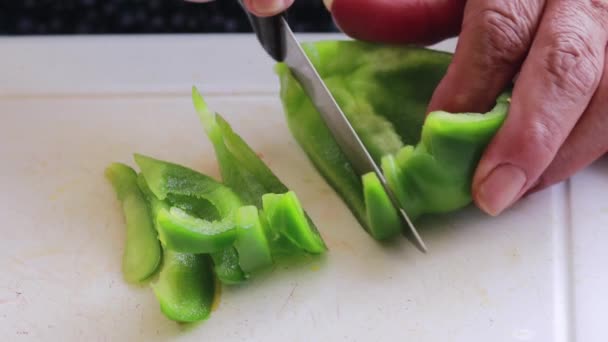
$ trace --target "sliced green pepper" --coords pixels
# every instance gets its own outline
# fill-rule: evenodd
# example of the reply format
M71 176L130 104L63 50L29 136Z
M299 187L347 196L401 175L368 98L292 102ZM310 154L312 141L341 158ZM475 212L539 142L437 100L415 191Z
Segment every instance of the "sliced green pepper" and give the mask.
M283 194L267 194L262 196L263 206L270 226L288 239L289 241L303 250L313 254L318 254L324 252L327 248L324 242L312 224L310 220L305 214L293 190Z
M205 319L209 316L215 293L215 283L211 264L208 255L180 253L164 248L164 258L158 278L151 286L160 304L161 312L170 319L180 322L193 322ZM137 184L150 206L152 213L156 213L168 210L169 204L165 201L161 201L153 194L146 181L144 176L141 172L137 177ZM157 230L160 225L156 215L154 215L153 221Z
M207 200L216 208L220 216L227 216L240 206L241 202L239 198L232 190L208 176L183 166L149 157L139 154L135 154L134 158L141 170L151 191L162 201L169 195L178 195Z
M122 272L126 281L132 283L141 282L149 278L157 269L161 261L161 247L153 224L152 217L143 194L139 189L137 183L137 175L133 169L126 165L119 163L113 163L106 169L105 174L115 189L118 199L121 201L127 229L125 247L122 262Z
M250 273L272 265L273 261L270 248L265 231L267 229L263 224L258 214L258 209L254 206L243 206L238 211L236 220L237 226L237 238L235 243L235 247L239 256L239 264L244 272Z
M241 283L247 280L248 276L242 269L239 263L239 256L236 249L233 247L229 247L225 249L211 254L214 265L215 274L222 283L232 285Z
M216 252L210 253L214 265L213 269L217 277L222 283L229 284L238 284L244 282L247 278L246 274L243 272L238 263L238 256L235 247L231 246ZM163 201L159 200L151 191L148 186L142 173L138 174L138 185L150 204L154 218L155 225L159 231L163 230L159 226L156 213L158 213L162 210L169 210L170 206L167 200ZM188 208L193 212L210 212L209 208L205 208L205 204L210 205L208 201L198 203L187 197L181 198L174 197L170 205L176 205L180 208ZM212 215L207 216L199 217L217 217Z
M412 219L416 219L422 215L452 211L471 203L470 186L473 171L484 148L503 122L508 108L508 93L499 98L496 108L487 114L471 113L456 114L437 112L425 116L426 107L437 85L445 73L451 60L451 54L423 48L387 46L356 41L324 41L303 44L304 49L376 161L380 162L389 184ZM281 97L289 128L296 140L322 175L341 197L362 225L375 238L382 239L395 235L397 226L391 209L381 204L390 202L380 192L374 176L358 177L339 148L320 115L286 66L280 63L275 67L281 83Z
M170 319L179 322L194 322L206 319L210 314L215 294L215 282L208 255L198 254L185 254L165 249L163 262L158 278L151 286L160 304L161 311Z
M130 281L140 281L151 276L159 267L162 251L164 256L158 277L151 285L164 315L177 322L193 322L205 319L210 315L216 291L215 275L223 284L239 284L248 279L251 273L272 266L276 256L304 251L311 253L322 253L326 247L314 225L302 208L294 193L288 190L245 142L221 116L210 114L200 94L193 88L193 100L210 139L214 145L224 180L224 184L186 167L137 154L135 160L142 172L138 174L124 164L113 164L105 171L122 203L127 222L127 244L123 261L124 276ZM264 207L266 195L267 201L273 205Z
M268 217L262 217L262 222L269 221L270 237L269 243L275 255L284 254L301 249L313 253L319 253L327 249L314 223L303 209L294 192L290 191L273 173L244 140L234 132L228 123L218 114L210 111L203 98L194 87L192 93L194 106L208 136L213 143L224 183L240 194L242 199L245 204L255 205L258 209L264 208L263 216L268 213L262 199L269 194L282 194L286 195L282 209L290 213L280 220L272 220ZM282 228L272 229L277 224L283 226ZM301 230L296 234L289 229ZM264 249L259 251L260 255L264 255Z
M370 234L377 240L384 240L392 237L400 233L403 228L402 224L400 220L399 214L392 204L384 188L375 173L368 173L362 177L363 183L364 197L367 213L367 219L369 223Z
M211 253L220 251L231 246L234 242L236 238L236 225L234 215L230 215L219 221L209 221L193 216L178 208L173 207L168 210L162 209L156 214L160 229L159 236L164 245L173 250L185 253Z
M135 158L136 162L140 167L151 192L160 200L171 198L175 201L181 197L183 203L193 206L202 207L201 201L196 205L191 204L199 200L207 201L215 207L220 218L216 222L194 217L179 207L161 208L155 213L158 224L159 238L166 247L175 251L187 253L214 253L230 247L236 238L235 221L236 210L242 205L239 197L230 189L207 176L182 166L137 154Z
M192 91L193 104L206 132L214 147L220 168L223 183L238 192L244 204L262 207L261 196L267 193L286 193L288 189L265 164L244 140L234 132L228 123L218 114L211 112L200 93L193 86Z

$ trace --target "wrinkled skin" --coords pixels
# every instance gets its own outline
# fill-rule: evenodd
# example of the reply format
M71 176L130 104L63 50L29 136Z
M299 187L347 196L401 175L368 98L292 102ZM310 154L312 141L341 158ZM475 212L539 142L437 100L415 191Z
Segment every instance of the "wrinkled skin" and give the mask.
M608 2L597 0L575 1L553 0L325 0L326 7L330 10L338 26L347 34L360 40L390 43L430 44L459 34L459 43L447 74L437 88L427 110L442 110L453 112L482 112L488 110L501 90L516 77L508 119L490 144L477 168L472 186L474 200L479 207L491 215L497 215L524 196L564 180L606 154L608 150L608 76L605 72L607 64L605 57L608 38ZM294 0L246 0L245 5L254 13L261 16L272 15L289 7Z

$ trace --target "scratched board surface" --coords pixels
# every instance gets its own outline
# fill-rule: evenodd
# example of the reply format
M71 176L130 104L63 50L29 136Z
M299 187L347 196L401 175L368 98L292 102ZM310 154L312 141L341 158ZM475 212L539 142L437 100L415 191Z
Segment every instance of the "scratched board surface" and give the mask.
M277 94L278 85L271 64L250 35L234 36L124 37L29 39L4 39L0 47L3 58L0 83L0 213L3 239L0 254L0 335L6 340L166 341L239 340L290 341L331 340L366 341L375 339L425 341L605 341L600 310L608 305L604 289L608 284L605 267L608 257L604 244L608 236L608 162L602 160L569 182L529 197L499 218L489 218L472 207L450 215L425 219L418 224L431 251L423 256L403 239L383 246L369 238L329 186L319 176L289 134ZM223 287L219 303L208 322L183 327L164 318L150 289L127 286L121 277L120 265L124 239L124 223L118 202L102 173L111 161L131 162L135 151L172 161L218 176L212 147L207 141L192 108L188 92L194 83L203 91L211 107L222 113L288 186L296 191L331 249L324 258L307 258L294 265L278 267L238 288ZM439 47L453 50L453 40Z

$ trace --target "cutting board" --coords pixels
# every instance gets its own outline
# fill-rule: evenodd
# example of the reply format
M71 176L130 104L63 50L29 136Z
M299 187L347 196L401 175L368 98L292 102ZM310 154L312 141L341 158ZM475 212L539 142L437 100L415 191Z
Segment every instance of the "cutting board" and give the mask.
M47 37L0 39L0 211L2 239L0 251L0 335L4 341L358 341L384 340L435 341L606 341L604 325L608 303L608 248L608 160L599 161L569 181L526 198L498 218L487 217L473 206L452 214L423 219L417 224L430 250L424 256L402 238L390 244L378 244L366 234L327 183L316 172L287 130L278 94L278 83L271 63L251 35ZM182 164L219 177L214 154L195 115L189 95L192 84L200 88L212 108L220 112L286 184L296 192L330 247L327 256L278 267L240 287L223 287L219 304L206 322L182 326L164 318L150 288L131 286L123 282L120 270L125 228L119 204L102 171L113 160L133 165L132 153L137 152ZM342 36L303 35L303 40L328 39ZM439 49L454 50L455 40L440 43Z

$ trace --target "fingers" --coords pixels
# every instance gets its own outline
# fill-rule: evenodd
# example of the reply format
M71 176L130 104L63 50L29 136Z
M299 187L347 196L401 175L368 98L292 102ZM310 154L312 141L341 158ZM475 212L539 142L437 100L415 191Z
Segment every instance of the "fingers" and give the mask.
M288 8L293 4L294 0L243 0L243 3L248 10L252 13L258 16L262 17L271 16L275 15L284 11ZM190 2L195 2L200 3L211 2L215 0L184 0Z
M441 110L456 112L478 111L483 112L488 110L494 105L496 97L511 81L521 65L532 42L543 8L544 0L469 0L465 8L462 30L452 62L445 76L438 86L429 105L428 111Z
M335 22L343 32L352 37L361 40L395 44L400 43L430 44L458 34L460 27L465 0L333 0L325 1L331 11Z
M586 167L601 157L608 152L608 71L608 64L605 60L604 73L601 82L587 109L566 140L551 163L540 178L538 184L532 189L528 193L536 192L566 179L578 171Z
M244 0L244 3L248 10L255 14L255 15L263 17L275 15L284 11L288 8L293 4L294 0Z
M473 185L474 200L480 208L492 215L497 215L519 198L534 184L547 167L587 106L599 83L604 64L605 48L607 40L608 12L605 6L597 6L598 1L549 0L536 37L514 89L512 101L507 119L486 150L474 176Z

